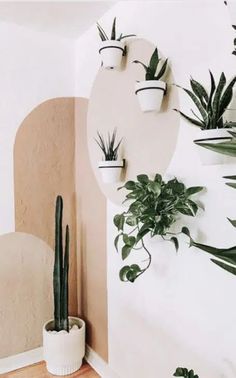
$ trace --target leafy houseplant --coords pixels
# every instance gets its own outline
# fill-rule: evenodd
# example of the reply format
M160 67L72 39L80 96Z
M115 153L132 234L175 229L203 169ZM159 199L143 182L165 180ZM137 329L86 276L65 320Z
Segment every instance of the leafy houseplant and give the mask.
M128 192L125 201L132 201L127 210L120 214L115 215L114 220L118 233L114 241L117 252L121 238L123 243L121 253L123 261L129 257L130 253L142 249L147 253L147 262L143 268L136 264L126 265L120 270L120 280L133 282L149 268L152 259L151 254L144 244L144 237L149 234L152 237L159 235L164 239L172 241L175 245L177 251L178 247L178 241L174 233L169 232L170 228L176 221L180 214L195 216L198 210L198 206L191 198L191 196L201 191L203 187L194 187L186 188L184 184L179 182L176 178L164 183L161 175L156 174L154 180L150 179L146 174L136 176L138 181L128 181L120 189L125 188Z
M123 41L124 39L136 36L133 34L125 35L121 34L117 35L116 26L116 18L114 18L112 28L110 39L107 34L98 22L97 27L101 41L101 45L99 51L101 55L102 59L102 63L103 67L108 68L120 68L122 60L122 56L126 54L126 47Z
M188 229L186 227L183 231L190 239L190 247L193 246L202 250L214 256L211 260L214 263L225 270L235 275L236 275L236 246L228 248L218 248L203 244L195 242L192 238ZM223 142L216 145L209 143L205 145L203 143L202 147L203 147L222 154L236 157L236 139L233 138L230 142ZM227 182L226 184L236 190L236 186L235 182ZM224 176L224 178L231 180L236 180L236 176L235 175L231 176ZM229 222L236 228L236 221L228 218ZM234 132L229 132L235 137Z
M44 325L43 330L44 357L46 361L47 369L51 374L60 375L70 374L79 369L82 363L82 360L85 354L85 324L82 319L68 316L68 284L69 262L69 229L68 225L66 226L65 241L65 247L63 248L62 218L63 214L63 200L61 196L57 196L55 216L55 256L53 276L54 308L54 319L49 321Z
M122 168L124 168L125 164L125 160L118 160L118 151L121 145L122 139L116 142L116 128L112 134L108 133L107 141L98 131L97 134L98 139L94 139L103 153L104 160L100 161L98 166L102 174L102 178L105 183L112 183L119 182L120 180Z
M159 111L161 107L163 96L166 92L166 83L161 80L166 72L168 65L168 59L165 59L161 65L162 60L159 56L158 50L156 47L153 53L147 66L142 62L138 60L134 60L133 63L140 64L144 68L145 72L145 81L137 82L136 87L135 93L138 97L141 109L143 112L150 111Z
M174 110L180 113L182 117L202 130L195 142L199 142L204 143L210 140L212 142L217 143L220 141L225 141L230 140L226 129L232 126L231 124L223 119L224 114L232 99L233 95L233 88L236 81L236 76L227 84L224 72L221 73L219 81L217 84L211 71L210 72L211 87L209 93L202 84L192 78L190 80L191 90L177 86L183 89L186 94L190 97L198 111L198 115L192 108L191 111L194 117L187 115L180 110L174 109ZM202 163L207 165L224 163L222 158L201 149L198 150Z
M191 370L185 369L187 368L178 367L176 370L176 371L173 376L177 377L190 378L199 378L199 377L197 374L196 376L194 372L191 368Z

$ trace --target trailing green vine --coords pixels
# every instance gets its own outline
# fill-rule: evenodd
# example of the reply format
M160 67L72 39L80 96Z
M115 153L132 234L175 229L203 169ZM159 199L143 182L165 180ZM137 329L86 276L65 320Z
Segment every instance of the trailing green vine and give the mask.
M137 181L128 181L120 189L125 189L128 191L124 202L131 202L127 210L120 214L115 215L114 220L118 233L114 241L115 247L118 252L119 246L122 240L121 255L123 260L127 259L131 253L140 250L145 251L147 256L144 267L137 264L125 265L120 271L120 280L133 282L147 270L151 266L152 257L144 242L144 237L149 234L150 238L159 235L165 240L172 241L177 251L178 249L178 243L177 234L169 232L170 228L176 221L180 214L188 215L192 217L196 215L199 207L197 203L190 198L204 188L199 186L186 188L184 184L175 178L166 183L158 173L152 181L147 175L143 174L137 176Z

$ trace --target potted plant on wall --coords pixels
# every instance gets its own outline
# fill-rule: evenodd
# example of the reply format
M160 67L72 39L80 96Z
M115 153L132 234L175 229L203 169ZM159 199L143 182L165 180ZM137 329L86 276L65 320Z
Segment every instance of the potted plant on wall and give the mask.
M152 258L151 254L147 248L144 241L144 237L149 234L151 237L160 236L165 240L172 241L178 251L178 241L176 237L176 233L170 232L170 228L177 220L180 214L191 216L196 216L198 209L198 205L190 198L195 194L201 191L202 187L194 187L186 188L184 184L175 178L166 182L163 180L161 175L156 174L154 180L150 179L147 175L143 174L137 176L137 181L128 181L121 187L129 191L124 202L131 201L130 205L125 211L120 214L115 215L114 220L118 233L114 241L115 248L118 251L120 240L122 240L122 246L121 250L122 260L127 259L133 250L137 255L137 251L141 249L146 252L147 256L145 263L140 265L136 264L126 265L122 267L119 274L122 281L134 282L140 276L150 267Z
M111 135L108 131L107 141L98 131L97 133L98 139L95 140L101 150L102 150L104 159L99 162L98 167L101 171L102 179L104 183L118 183L121 179L121 174L122 170L125 166L125 159L118 159L118 153L122 140L116 143L116 128Z
M85 354L85 324L82 319L68 316L68 285L69 263L69 229L68 224L66 227L65 242L65 246L63 249L62 221L63 213L63 200L61 196L57 196L56 202L55 221L55 258L53 276L54 304L54 318L46 323L43 328L43 342L44 358L46 362L47 369L51 374L58 375L64 375L71 374L82 366L82 360Z
M230 137L227 131L228 128L232 127L231 123L225 121L223 117L233 97L233 88L236 81L236 76L226 85L226 78L224 72L222 72L217 86L214 77L210 70L211 87L209 92L205 90L204 86L200 83L192 78L190 80L191 90L178 86L184 90L192 100L197 109L198 113L191 109L193 117L185 114L182 111L175 109L174 110L180 113L187 121L200 128L199 137L193 142L198 143L218 143L224 141L229 141ZM213 154L210 151L202 149L198 149L199 154L202 164L210 165L213 164L221 164L225 162L225 160L221 155Z
M144 112L155 111L159 112L162 104L163 96L166 93L167 83L161 80L165 73L167 69L168 59L165 59L162 65L160 65L162 60L159 57L158 49L156 48L153 53L151 57L148 65L138 60L133 61L133 63L140 64L144 68L145 72L145 81L136 81L135 92L138 97L139 103L142 111Z
M121 67L122 58L126 53L126 46L123 40L130 37L134 37L134 34L125 35L121 34L118 37L116 30L116 18L114 18L110 39L102 27L97 23L98 32L101 39L101 44L99 49L99 53L101 56L102 62L102 66L105 68L113 69L113 68L117 69Z

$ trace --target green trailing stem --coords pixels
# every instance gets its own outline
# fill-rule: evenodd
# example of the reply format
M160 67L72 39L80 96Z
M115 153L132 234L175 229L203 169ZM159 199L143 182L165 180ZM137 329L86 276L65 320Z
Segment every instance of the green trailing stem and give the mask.
M62 229L63 207L63 200L61 196L57 196L56 202L55 219L55 257L53 277L54 303L54 325L56 331L65 330L69 333L68 308L68 284L69 262L69 228L67 224L66 228L65 247L65 251L63 251L63 233Z

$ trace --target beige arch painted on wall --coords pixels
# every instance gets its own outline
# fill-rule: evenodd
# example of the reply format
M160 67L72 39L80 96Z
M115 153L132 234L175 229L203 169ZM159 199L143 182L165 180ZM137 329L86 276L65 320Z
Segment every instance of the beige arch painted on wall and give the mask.
M99 189L91 168L88 155L86 123L88 100L79 98L57 98L46 101L34 109L25 119L17 132L14 151L15 211L16 231L32 234L42 239L52 248L54 244L54 205L56 194L61 193L64 199L64 223L70 224L71 236L70 295L70 314L78 314L84 317L87 323L89 345L102 357L107 360L108 356L107 325L106 259L106 201ZM97 211L93 212L96 205Z

